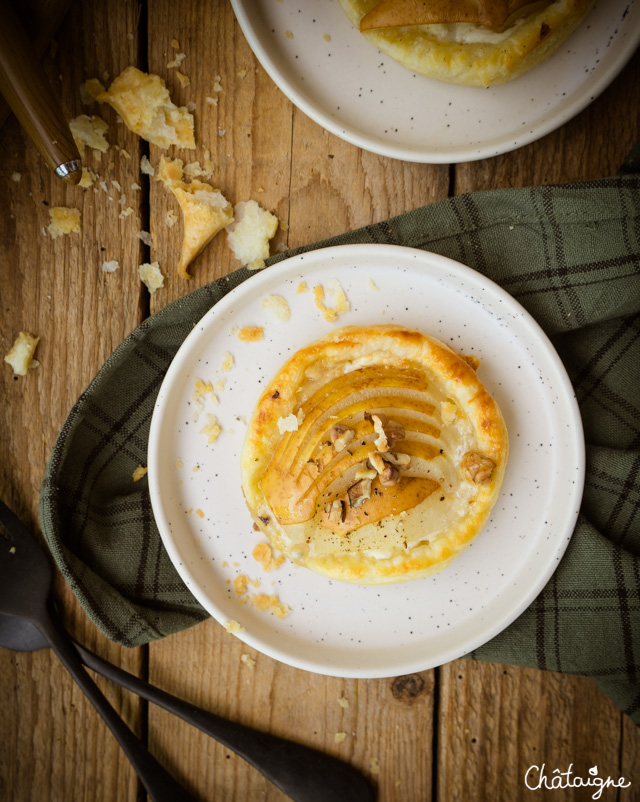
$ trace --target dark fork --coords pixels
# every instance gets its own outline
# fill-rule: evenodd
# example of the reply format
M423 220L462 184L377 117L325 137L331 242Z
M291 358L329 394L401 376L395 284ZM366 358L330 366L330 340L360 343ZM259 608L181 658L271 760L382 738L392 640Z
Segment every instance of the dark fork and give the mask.
M104 660L73 641L63 628L49 599L52 570L48 559L31 534L10 510L0 500L0 645L19 650L33 650L50 645L103 717L129 758L154 802L176 802L193 799L158 762L120 718L84 669L82 663L125 688L177 715L219 741L245 759L296 802L332 802L343 799L352 802L373 802L375 795L372 787L362 774L350 765L311 748L255 730L207 712L174 697ZM10 539L1 538L3 529Z

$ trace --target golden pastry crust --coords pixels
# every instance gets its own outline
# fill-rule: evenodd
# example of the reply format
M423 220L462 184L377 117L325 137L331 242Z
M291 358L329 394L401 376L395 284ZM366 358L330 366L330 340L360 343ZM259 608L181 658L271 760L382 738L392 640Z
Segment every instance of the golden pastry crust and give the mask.
M390 583L423 577L441 570L468 546L486 521L499 493L507 461L508 437L500 410L479 380L469 362L440 341L402 326L344 327L300 350L284 365L261 396L247 432L241 462L243 492L252 517L274 546L297 563L332 578L362 584Z
M542 8L534 5L532 12L519 18L504 31L493 31L483 25L460 22L393 27L362 31L376 47L412 71L442 81L465 85L486 87L510 81L549 58L584 19L595 0L557 0ZM342 7L355 26L359 27L362 18L378 5L379 0L339 0Z

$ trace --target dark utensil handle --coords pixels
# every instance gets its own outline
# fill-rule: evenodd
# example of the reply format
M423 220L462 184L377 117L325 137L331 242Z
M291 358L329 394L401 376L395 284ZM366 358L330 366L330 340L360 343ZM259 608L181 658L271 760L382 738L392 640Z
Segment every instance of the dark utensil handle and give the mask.
M102 717L134 767L153 802L195 802L194 798L176 781L148 750L123 721L86 671L78 654L70 638L58 620L54 610L50 608L50 618L45 622L37 622L38 627L49 641L51 646L69 672Z
M279 737L257 731L198 708L134 676L94 654L75 642L76 648L85 665L98 673L188 722L220 742L250 763L295 802L335 802L341 800L352 802L373 802L375 796L372 786L358 770L346 763L316 750Z

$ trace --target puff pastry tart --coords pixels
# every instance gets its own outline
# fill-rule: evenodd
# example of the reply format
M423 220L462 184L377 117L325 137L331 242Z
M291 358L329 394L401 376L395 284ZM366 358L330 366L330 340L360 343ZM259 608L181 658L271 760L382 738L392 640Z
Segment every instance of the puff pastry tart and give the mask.
M443 81L472 86L489 86L510 81L549 58L583 20L595 0L338 0L348 17L374 45L412 71Z
M472 364L446 345L415 330L390 325L342 328L300 350L283 366L262 395L249 426L242 454L242 483L246 502L257 525L277 548L295 562L333 579L364 584L390 583L425 577L444 568L469 545L486 521L499 493L507 461L508 436L501 412L479 380Z

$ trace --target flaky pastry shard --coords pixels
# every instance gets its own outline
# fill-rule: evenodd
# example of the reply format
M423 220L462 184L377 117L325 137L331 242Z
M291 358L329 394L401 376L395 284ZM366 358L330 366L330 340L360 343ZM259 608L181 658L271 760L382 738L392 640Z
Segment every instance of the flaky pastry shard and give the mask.
M157 179L173 192L182 212L183 222L183 239L180 258L177 269L179 274L186 279L192 278L187 271L189 265L215 236L219 232L233 221L233 207L218 189L196 179L187 182L183 181L183 164L181 159L172 160L162 157L158 170Z
M173 145L182 148L195 149L194 124L193 115L184 107L178 107L172 101L164 80L160 76L146 73L130 65L113 81L108 90L97 95L96 101L110 104L122 118L127 127L147 141L165 149Z
M346 326L298 351L284 364L259 399L247 433L241 457L242 489L254 522L276 548L297 563L333 579L363 584L385 584L421 578L442 570L469 545L486 522L500 492L508 455L508 437L501 411L482 384L469 361L438 340L402 326Z

